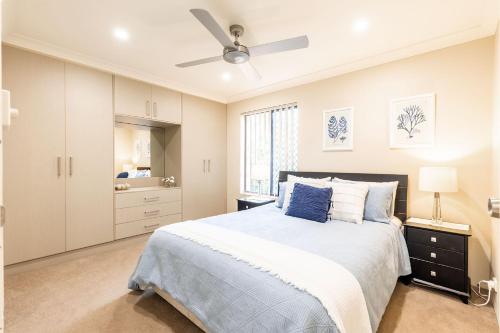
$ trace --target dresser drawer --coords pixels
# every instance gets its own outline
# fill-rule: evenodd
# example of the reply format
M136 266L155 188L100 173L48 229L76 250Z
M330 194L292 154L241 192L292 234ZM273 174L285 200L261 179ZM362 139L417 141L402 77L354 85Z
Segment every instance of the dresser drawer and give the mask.
M146 205L144 204L160 203L176 201L181 201L181 189L176 189L154 190L148 191L126 192L116 193L115 198L115 208L121 208L137 206Z
M160 227L166 225L182 221L181 220L181 214L175 214L161 217L153 218L119 224L115 225L115 239L119 239L129 237L146 233L151 232Z
M415 243L422 244L428 246L460 252L464 253L465 245L465 237L461 235L451 234L446 233L437 231L429 230L407 227L408 228L406 232L407 238L407 243Z
M448 266L459 269L463 270L465 267L465 257L463 253L445 250L437 248L426 246L421 244L413 243L407 243L408 248L410 257Z
M411 260L412 274L414 278L418 279L461 292L467 292L466 283L466 273L462 270L456 269L412 258Z
M171 202L131 207L119 208L115 210L115 224L119 224L148 218L159 217L167 215L180 214L182 209L181 205L181 201L175 201Z

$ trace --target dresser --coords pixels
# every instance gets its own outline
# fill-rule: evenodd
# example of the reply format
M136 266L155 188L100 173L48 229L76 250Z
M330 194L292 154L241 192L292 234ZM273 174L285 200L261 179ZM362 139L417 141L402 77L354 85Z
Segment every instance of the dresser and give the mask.
M405 222L405 235L410 257L412 272L411 278L414 282L432 287L453 293L459 296L466 305L470 294L470 281L468 275L468 239L471 235L470 227L467 231L446 228L438 225L432 225L409 222Z
M182 221L182 203L181 199L182 195L180 188L168 188L157 186L153 187L134 188L124 191L115 191L115 239L119 239L151 232L162 226Z

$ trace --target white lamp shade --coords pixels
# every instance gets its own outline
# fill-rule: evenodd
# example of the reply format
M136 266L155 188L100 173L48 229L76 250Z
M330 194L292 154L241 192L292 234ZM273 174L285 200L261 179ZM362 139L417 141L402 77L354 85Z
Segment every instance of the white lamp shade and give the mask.
M419 191L440 192L457 192L458 188L457 179L457 172L456 168L448 167L421 167L419 174Z

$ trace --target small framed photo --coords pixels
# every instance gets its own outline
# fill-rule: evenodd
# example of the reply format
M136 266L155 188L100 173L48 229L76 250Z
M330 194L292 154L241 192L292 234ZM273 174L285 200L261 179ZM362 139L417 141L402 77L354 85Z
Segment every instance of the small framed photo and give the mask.
M331 110L327 110L323 112L323 151L334 151L353 150L353 137L354 131L353 120L353 107L347 107Z
M390 101L390 122L389 126L390 144L390 148L410 148L429 147L433 146L435 137L435 93L395 99Z

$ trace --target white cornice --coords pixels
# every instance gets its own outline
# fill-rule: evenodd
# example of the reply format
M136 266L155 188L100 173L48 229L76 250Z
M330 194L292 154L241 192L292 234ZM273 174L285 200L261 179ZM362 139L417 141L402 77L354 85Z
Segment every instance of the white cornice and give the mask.
M195 89L190 86L174 81L159 77L153 74L135 69L130 67L122 66L77 52L19 34L14 33L2 37L3 43L20 48L25 49L56 58L108 72L128 77L182 92L223 103L227 103L227 98L213 93L209 93Z
M188 85L162 78L150 73L119 65L92 57L18 34L11 34L3 37L3 42L10 45L91 67L105 71L129 77L208 99L227 104L264 94L324 79L398 60L482 38L490 36L495 34L497 25L497 17L491 15L480 25L476 25L455 33L438 37L364 58L359 59L315 72L230 96L223 96L194 88ZM488 11L496 12L496 8L487 8Z
M496 30L496 19L495 22L487 25L478 25L453 34L443 36L417 43L364 58L359 59L312 73L248 91L227 97L228 103L231 103L257 96L325 79L337 76L351 72L372 67L386 63L441 49L494 35Z

